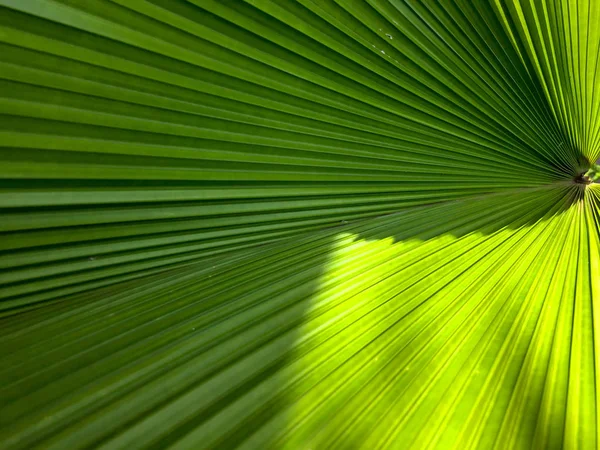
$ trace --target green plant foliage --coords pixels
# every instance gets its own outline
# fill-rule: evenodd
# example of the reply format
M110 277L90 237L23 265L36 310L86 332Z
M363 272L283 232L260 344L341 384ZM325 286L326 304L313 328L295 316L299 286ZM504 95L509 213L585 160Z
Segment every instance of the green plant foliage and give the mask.
M595 182L599 181L600 179L600 166L598 165L592 165L585 175L590 181Z
M600 1L589 0L0 0L0 449L154 448L225 449L597 449L600 444L600 231L599 168L589 162L600 161Z

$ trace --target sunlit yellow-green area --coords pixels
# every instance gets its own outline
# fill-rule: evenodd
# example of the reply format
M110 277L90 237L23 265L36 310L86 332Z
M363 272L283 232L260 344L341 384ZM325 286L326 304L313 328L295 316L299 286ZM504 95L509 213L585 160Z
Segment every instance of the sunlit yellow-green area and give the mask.
M108 288L79 295L8 324L1 335L5 353L2 376L3 419L12 425L4 434L6 446L27 447L40 442L50 448L96 445L107 448L169 444L182 448L202 447L283 448L390 448L594 448L597 438L597 336L593 333L600 299L599 200L597 187L566 186L491 196L411 210L334 229L219 261L210 266L197 265L115 289Z
M600 193L600 0L0 0L0 449L70 449L421 450L594 450L600 448Z

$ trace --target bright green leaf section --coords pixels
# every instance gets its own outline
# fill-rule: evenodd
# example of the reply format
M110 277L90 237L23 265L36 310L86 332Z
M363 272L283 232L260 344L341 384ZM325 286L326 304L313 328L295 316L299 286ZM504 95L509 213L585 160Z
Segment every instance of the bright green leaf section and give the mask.
M29 448L43 442L49 449L100 445L104 448L173 444L182 448L223 448L239 444L244 448L346 448L358 443L370 448L407 446L448 448L549 448L596 447L596 338L592 330L600 292L599 232L600 198L598 190L572 186L493 196L412 210L310 235L217 261L79 295L17 318L3 328L2 396L5 400L3 438L7 446Z
M600 193L595 165L600 159L600 28L600 2L587 0L0 0L0 448L138 448L355 449L596 449L600 444L598 377L600 338Z

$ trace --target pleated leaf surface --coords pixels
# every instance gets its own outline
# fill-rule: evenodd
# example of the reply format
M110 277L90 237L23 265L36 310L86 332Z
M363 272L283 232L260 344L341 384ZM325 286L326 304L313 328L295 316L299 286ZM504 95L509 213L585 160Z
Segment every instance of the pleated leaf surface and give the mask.
M2 448L378 449L596 449L600 444L598 376L600 277L600 190L583 176L600 158L599 82L600 4L593 0L247 0L0 0L0 443Z

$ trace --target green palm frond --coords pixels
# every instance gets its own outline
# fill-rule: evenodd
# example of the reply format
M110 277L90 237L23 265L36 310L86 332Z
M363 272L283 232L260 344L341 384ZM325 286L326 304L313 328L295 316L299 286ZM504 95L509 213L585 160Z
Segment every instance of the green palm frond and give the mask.
M600 446L599 340L600 270L600 192L596 162L600 160L600 2L593 0L0 0L0 447L6 448L375 449L594 449Z

